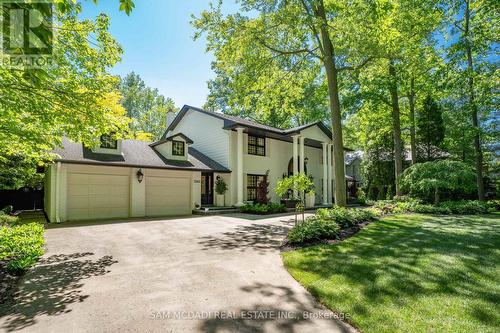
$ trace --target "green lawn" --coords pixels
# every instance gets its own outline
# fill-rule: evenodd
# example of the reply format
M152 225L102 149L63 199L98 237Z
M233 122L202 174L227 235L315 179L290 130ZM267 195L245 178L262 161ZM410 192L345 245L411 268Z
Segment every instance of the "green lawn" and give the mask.
M352 324L363 332L500 332L500 215L476 216L453 216L439 217L420 215L401 215L384 218L372 224L353 237L334 245L322 245L284 253L283 260L290 273L324 304L335 312L348 314Z

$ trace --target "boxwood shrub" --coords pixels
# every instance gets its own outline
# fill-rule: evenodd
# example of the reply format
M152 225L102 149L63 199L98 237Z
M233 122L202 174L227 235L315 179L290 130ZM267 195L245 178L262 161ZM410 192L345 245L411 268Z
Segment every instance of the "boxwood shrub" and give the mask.
M262 204L246 205L240 208L240 211L244 213L255 214L259 215L274 214L279 213L286 212L286 208L283 204L275 203L270 203L266 204Z

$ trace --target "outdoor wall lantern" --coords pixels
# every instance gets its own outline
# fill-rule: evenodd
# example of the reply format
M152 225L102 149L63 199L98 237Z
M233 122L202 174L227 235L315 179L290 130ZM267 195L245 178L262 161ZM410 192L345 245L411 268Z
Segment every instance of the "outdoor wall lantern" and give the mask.
M136 175L139 183L141 183L143 181L144 175L142 171L142 169L140 169L138 170Z

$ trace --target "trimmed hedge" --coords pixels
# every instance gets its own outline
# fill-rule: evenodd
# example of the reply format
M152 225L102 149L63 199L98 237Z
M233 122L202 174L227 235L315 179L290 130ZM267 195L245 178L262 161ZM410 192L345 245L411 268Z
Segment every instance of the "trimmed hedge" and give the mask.
M240 208L240 211L244 213L254 214L261 215L273 214L286 212L286 208L283 204L275 203L269 203L267 204L262 204L246 205Z
M13 273L19 274L33 265L44 253L43 247L44 243L44 227L38 223L31 223L22 225L9 227L8 226L0 227L0 261L4 261L7 262L6 269Z

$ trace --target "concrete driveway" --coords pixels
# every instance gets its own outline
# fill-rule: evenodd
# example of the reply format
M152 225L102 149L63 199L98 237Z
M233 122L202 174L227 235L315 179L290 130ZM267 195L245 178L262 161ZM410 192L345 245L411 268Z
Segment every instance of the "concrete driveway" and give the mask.
M126 222L108 222L82 225L72 224L53 227L46 230L47 252L39 264L23 278L13 304L4 306L0 314L0 331L59 332L286 332L343 332L353 330L335 319L333 314L316 303L313 299L284 269L278 247L287 230L293 223L288 216L255 220L243 215L232 215Z

